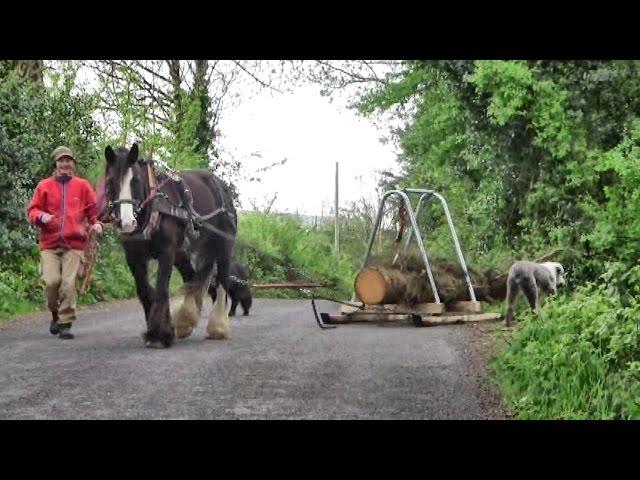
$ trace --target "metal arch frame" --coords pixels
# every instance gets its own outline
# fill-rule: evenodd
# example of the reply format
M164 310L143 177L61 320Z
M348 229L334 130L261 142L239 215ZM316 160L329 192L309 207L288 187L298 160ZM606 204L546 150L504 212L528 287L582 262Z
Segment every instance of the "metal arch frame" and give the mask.
M387 192L383 195L372 230L367 249L362 265L362 270L366 267L369 259L374 240L382 219L385 203L390 196L397 195L405 202L412 227L405 242L404 248L405 252L414 231L417 232L416 237L423 260L424 261L430 284L434 295L435 303L441 303L437 290L427 254L420 231L417 224L417 216L424 200L434 196L439 200L443 207L448 224L451 232L459 262L462 268L469 291L471 301L476 302L476 298L465 261L462 252L447 203L442 195L432 190L422 189L395 189ZM414 213L408 194L421 194Z

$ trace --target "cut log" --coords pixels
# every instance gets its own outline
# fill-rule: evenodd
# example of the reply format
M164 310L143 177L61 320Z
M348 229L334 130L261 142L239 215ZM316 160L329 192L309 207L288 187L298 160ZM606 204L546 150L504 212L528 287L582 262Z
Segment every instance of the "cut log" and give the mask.
M409 304L434 302L433 293L426 272L425 263L421 254L414 249L404 252L398 257L392 257L386 252L382 255L370 255L367 265L375 265L381 269L398 271L410 275L410 280L416 278L420 281L409 282L409 286L407 296L402 303ZM453 255L450 259L436 258L428 258L441 302L448 304L455 301L471 301L464 275L457 259ZM508 274L508 268L515 260L504 259L490 268L478 269L467 263L467 268L477 301L495 303L505 300ZM558 248L534 259L535 264L550 260L570 262L578 261L577 252L567 248Z
M367 267L360 271L356 277L354 284L354 288L357 298L368 305L395 304L402 304L411 305L436 302L428 277L425 272L406 271L385 267ZM440 301L448 305L454 302L467 302L471 301L468 285L459 266L446 263L434 262L432 269ZM471 272L476 302L494 302L503 300L506 292L506 277L491 278Z
M360 271L356 277L354 287L355 292L358 298L366 304L372 305L401 303L405 296L407 291L407 287L410 281L409 274L405 274L395 270L368 267Z

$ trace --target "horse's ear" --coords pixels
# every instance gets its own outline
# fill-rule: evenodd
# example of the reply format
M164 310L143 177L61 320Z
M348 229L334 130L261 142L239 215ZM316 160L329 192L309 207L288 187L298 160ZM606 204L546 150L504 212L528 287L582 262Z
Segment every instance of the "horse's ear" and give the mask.
M111 146L109 144L105 149L105 157L108 165L112 165L114 163L115 159L115 154Z
M128 165L131 166L138 160L139 152L137 143L134 143L131 148L128 155Z

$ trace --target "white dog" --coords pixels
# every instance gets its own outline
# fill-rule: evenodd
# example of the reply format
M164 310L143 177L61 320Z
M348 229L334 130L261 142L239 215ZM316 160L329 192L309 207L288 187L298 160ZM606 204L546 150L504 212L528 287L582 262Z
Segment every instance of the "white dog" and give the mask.
M540 300L541 294L555 294L558 287L566 284L564 267L559 263L555 262L536 263L528 261L518 261L513 264L508 273L507 286L507 310L505 318L506 327L510 325L514 318L514 308L516 299L521 288L532 310L537 313L540 307Z

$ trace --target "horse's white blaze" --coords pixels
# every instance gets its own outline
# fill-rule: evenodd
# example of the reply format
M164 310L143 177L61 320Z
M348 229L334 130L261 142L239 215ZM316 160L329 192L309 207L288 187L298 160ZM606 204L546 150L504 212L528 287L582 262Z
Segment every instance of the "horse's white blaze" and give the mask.
M219 339L229 338L230 330L227 303L227 293L222 285L217 285L217 297L207 327L207 332L210 338Z
M119 206L120 211L121 229L124 232L132 232L136 226L136 222L133 211L133 205L130 203L121 203ZM131 182L133 175L132 169L130 167L124 176L120 189L119 200L132 200Z

